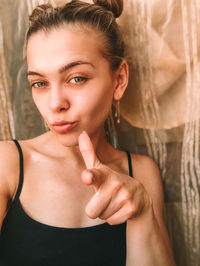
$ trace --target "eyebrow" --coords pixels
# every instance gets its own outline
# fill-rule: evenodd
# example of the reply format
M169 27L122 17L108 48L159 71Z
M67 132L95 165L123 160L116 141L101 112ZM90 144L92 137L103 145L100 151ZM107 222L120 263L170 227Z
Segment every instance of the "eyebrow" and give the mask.
M60 74L76 66L81 65L89 65L93 67L94 69L95 67L92 63L84 61L75 61L73 62L72 62L68 64L61 67L58 71ZM35 76L35 75L43 77L43 75L37 72L33 71L32 72L31 70L27 72L27 76Z

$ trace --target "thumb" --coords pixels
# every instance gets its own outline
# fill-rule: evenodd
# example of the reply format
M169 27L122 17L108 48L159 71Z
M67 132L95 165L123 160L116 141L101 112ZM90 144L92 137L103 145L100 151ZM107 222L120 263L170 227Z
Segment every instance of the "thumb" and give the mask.
M79 138L79 148L85 163L87 169L95 167L97 167L100 163L95 153L93 145L88 135L84 130L80 135Z
M87 185L93 185L95 190L96 193L97 191L101 185L103 181L102 178L103 178L102 174L99 169L93 168L89 169L86 169L82 172L81 177L83 183Z

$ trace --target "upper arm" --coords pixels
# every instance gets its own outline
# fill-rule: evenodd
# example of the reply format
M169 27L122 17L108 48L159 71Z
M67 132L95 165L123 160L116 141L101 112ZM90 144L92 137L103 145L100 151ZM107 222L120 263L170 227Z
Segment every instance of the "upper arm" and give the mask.
M152 200L153 206L154 211L156 216L158 216L159 219L163 212L164 198L163 186L161 177L160 172L157 165L156 164L151 158L147 156L133 155L132 159L133 163L133 174L136 179L142 184Z
M18 162L19 160L17 151L15 146L13 142L7 142L3 141L5 142L0 142L0 228L1 228L3 220L6 214L8 206L9 201L12 199L15 192L16 191L18 170Z
M162 180L158 167L156 164L150 157L146 156L136 155L132 155L133 169L133 176L142 184L152 200L153 210L161 232L165 242L168 247L171 253L171 247L166 227L164 221L163 213L164 203L164 196Z

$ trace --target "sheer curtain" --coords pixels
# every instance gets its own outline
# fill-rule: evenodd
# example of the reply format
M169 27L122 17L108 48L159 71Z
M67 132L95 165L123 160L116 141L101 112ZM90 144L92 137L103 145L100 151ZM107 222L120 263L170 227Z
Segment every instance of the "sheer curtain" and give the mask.
M127 48L126 54L130 67L130 82L124 97L121 102L121 125L113 124L113 129L117 132L119 148L151 156L159 165L162 175L165 193L165 217L177 264L181 266L199 266L200 256L200 201L199 197L200 185L199 126L200 104L200 0L124 0L124 13L118 20L123 32ZM13 138L22 139L33 137L45 131L45 126L32 101L30 88L26 79L26 65L24 40L28 22L28 17L35 5L50 2L55 5L62 4L64 0L53 0L49 1L39 0L0 0L0 139L4 140Z

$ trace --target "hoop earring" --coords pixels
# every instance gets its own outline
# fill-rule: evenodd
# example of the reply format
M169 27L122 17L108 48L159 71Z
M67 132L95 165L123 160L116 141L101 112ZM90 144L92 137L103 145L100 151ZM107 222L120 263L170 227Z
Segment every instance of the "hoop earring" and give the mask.
M116 106L115 116L117 119L117 124L120 124L120 102L118 99Z

